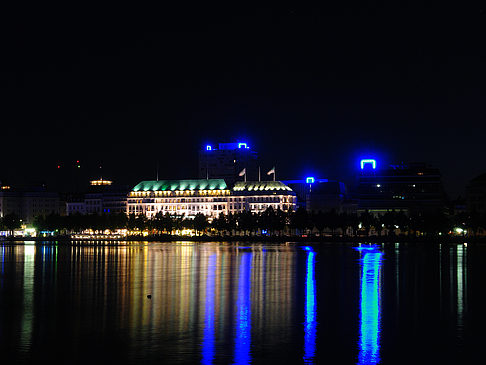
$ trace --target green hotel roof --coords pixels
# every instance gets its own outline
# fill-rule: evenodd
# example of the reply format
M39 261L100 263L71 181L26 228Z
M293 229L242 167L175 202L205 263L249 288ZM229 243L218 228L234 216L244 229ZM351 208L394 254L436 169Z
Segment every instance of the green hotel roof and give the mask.
M223 179L195 179L193 180L162 180L142 181L131 190L135 192L140 191L160 191L193 190L222 190L227 189L227 185Z
M233 189L235 192L238 191L276 191L280 190L285 191L292 191L292 189L283 183L279 181L249 181L245 182L241 181L237 181Z

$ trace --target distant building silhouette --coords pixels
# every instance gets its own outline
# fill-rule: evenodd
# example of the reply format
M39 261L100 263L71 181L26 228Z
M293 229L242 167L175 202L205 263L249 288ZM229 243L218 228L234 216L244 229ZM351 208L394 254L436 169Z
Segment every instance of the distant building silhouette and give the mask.
M244 180L239 174L244 168L246 172L246 180L258 180L258 154L246 143L220 143L217 145L206 145L199 152L198 175L199 179L224 179L229 185L233 185L238 180Z
M330 181L326 179L317 179L309 176L308 178L299 180L284 180L282 182L289 186L296 194L297 198L297 207L305 208L309 212L325 212L333 210L340 212L346 211L347 212L354 211L356 207L350 203L344 182Z
M470 181L466 189L466 202L468 211L477 213L481 215L486 215L486 173L483 173Z
M416 212L436 212L444 208L445 196L441 180L441 175L439 169L430 166L424 163L412 163L406 164L391 165L383 168L376 168L376 165L372 166L362 166L358 179L355 194L358 201L358 212L368 211L374 214L382 214L390 210L402 211L408 214Z
M80 214L106 214L127 213L127 195L130 189L126 186L122 186L114 184L110 181L101 179L91 181L89 187L86 187L84 193L78 193L70 195L66 200L66 211L67 215Z
M21 219L23 224L31 224L36 216L46 216L50 214L60 214L63 210L61 208L59 194L56 192L49 191L45 186L30 186L20 187L0 186L0 217L10 214L14 214Z

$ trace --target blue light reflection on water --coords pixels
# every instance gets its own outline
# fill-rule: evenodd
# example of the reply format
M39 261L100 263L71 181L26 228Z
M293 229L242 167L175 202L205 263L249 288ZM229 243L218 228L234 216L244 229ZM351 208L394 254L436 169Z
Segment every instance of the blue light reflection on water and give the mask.
M214 303L215 293L215 280L216 258L216 254L214 254L209 257L208 264L208 270L206 282L205 317L205 322L202 346L202 357L201 364L212 364L215 354L215 307Z
M236 334L235 339L234 362L236 364L249 364L251 361L250 351L251 337L251 305L250 297L251 289L250 285L251 279L251 265L253 253L241 253L239 269L238 292L236 310Z
M304 363L312 363L315 355L316 343L316 295L315 272L315 252L309 247L307 246L303 248L307 251L306 280L306 291L305 314L305 319L304 328L305 332L304 336L304 358L303 356Z
M355 249L361 252L361 272L360 309L360 331L359 348L360 348L358 364L376 364L380 362L380 350L381 308L380 275L382 260L383 253L377 250L376 247L371 246L366 248L360 247Z

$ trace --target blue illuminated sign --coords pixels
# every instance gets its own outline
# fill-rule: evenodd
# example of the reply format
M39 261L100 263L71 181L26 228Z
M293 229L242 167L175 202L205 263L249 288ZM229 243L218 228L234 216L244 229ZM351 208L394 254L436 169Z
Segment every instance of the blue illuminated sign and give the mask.
M360 316L360 331L359 348L360 348L358 364L376 364L380 362L380 356L379 352L380 348L381 314L381 301L380 274L382 263L382 253L374 248L370 247L370 249L360 250L362 256L361 263L361 267Z
M313 184L315 182L315 178L313 177L307 177L306 179L306 183L311 184Z
M211 151L212 149L211 145L206 145L206 149L207 151Z
M249 147L248 148L247 143L238 143L238 148L243 148L248 149Z
M360 162L361 169L363 170L366 164L371 164L373 169L376 169L376 160L374 159L362 159Z
M304 358L303 356L304 363L313 363L313 359L315 355L316 343L316 294L315 271L315 253L311 247L307 246L303 248L308 252L307 257L306 287L305 313L304 334Z
M250 286L251 280L251 269L252 253L242 253L239 269L238 291L236 307L236 331L234 357L234 363L239 364L249 364L251 361L250 353L251 335L251 305L250 298L251 290Z
M202 355L201 364L212 364L215 356L215 333L214 329L215 321L215 305L214 301L215 295L215 284L216 254L214 254L209 257L207 269L208 271L206 283L205 318L204 323L205 325L203 334L202 349Z

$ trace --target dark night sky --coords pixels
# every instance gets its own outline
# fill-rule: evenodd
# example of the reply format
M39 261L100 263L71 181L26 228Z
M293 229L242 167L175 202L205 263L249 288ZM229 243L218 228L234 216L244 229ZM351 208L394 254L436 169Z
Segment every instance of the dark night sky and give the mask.
M102 163L104 176L132 186L140 180L155 178L155 166L159 159L160 178L190 178L196 176L198 148L206 143L245 140L258 150L265 170L277 165L277 179L302 178L308 175L351 181L360 157L374 154L382 163L424 161L441 168L447 190L454 199L473 176L486 171L485 151L486 12L480 3L463 4L458 7L389 5L374 2L359 6L316 8L283 7L279 9L251 8L130 9L68 10L63 15L43 9L11 19L4 30L0 65L1 137L0 180L11 183L44 181L53 186L69 174L56 169L57 164L73 166L76 159L81 160L81 177L86 180L97 175L97 166Z

